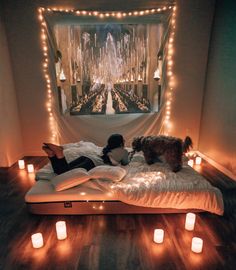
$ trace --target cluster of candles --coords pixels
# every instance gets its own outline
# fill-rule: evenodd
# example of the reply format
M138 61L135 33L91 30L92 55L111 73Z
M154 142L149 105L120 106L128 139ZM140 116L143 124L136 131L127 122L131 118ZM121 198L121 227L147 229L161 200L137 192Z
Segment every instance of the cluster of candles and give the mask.
M197 237L193 237L192 240L191 244L191 248L192 252L197 253L201 253L203 248L203 241L201 238ZM185 223L185 229L189 231L193 231L194 229L196 218L196 214L192 213L187 213ZM164 230L162 229L155 229L154 232L154 242L159 244L164 242Z
M57 222L56 223L56 229L57 239L59 240L63 240L67 238L66 222L64 221L59 221ZM44 244L43 237L42 233L36 233L31 236L31 240L33 248L39 248L43 247Z
M202 158L198 156L194 159L190 159L188 162L188 165L192 167L193 167L194 163L196 165L201 165L202 159Z
M24 160L18 160L18 163L19 169L23 170L24 168L25 170L25 165L26 165ZM27 164L27 169L28 173L34 173L34 168L33 164Z
M67 238L67 234L66 223L65 221L60 221L56 222L56 231L57 239L59 240L63 240ZM37 249L43 247L44 244L43 237L42 233L36 233L31 236L31 240L33 248ZM192 252L197 253L201 253L203 249L203 241L201 238L197 237L193 237L192 240L191 244L191 248ZM196 219L196 215L193 213L187 213L185 223L185 229L189 231L193 231L194 229ZM164 239L164 230L162 229L155 229L154 232L154 242L159 244L163 243Z

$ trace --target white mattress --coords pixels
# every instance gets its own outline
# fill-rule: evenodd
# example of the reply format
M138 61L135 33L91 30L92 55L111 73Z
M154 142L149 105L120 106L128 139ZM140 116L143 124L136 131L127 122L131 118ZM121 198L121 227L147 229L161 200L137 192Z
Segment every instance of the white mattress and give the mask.
M115 183L101 179L97 179L91 180L78 186L64 191L56 192L53 187L50 181L45 179L50 179L54 176L49 165L40 170L37 175L38 180L25 197L27 203L46 202L98 200L121 201L128 204L139 206L158 208L191 209L198 209L222 215L224 210L222 195L219 189L214 187L203 177L186 164L180 172L176 173L171 172L167 164L163 163L156 163L152 165L147 165L144 160L142 154L136 154L131 162L128 166L124 166L127 172L127 174L121 182ZM71 152L68 147L67 155Z
M72 201L89 200L89 201L96 200L100 201L111 200L117 201L118 199L114 193L110 192L109 185L111 184L107 181L91 180L83 184L60 192L56 192L50 180L44 180L38 180L35 184L27 193L25 197L25 201L29 203L44 202Z

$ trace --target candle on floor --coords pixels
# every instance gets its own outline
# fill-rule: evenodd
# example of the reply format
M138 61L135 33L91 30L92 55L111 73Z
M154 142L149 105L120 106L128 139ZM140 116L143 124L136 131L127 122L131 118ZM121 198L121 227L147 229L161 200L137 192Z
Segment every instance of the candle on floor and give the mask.
M37 234L33 234L31 237L32 244L34 248L40 248L42 247L44 243L43 242L43 237L41 233L35 233Z
M195 162L196 165L200 165L202 161L202 158L200 157L196 157Z
M189 166L193 167L194 163L194 161L193 160L189 160L188 163Z
M189 231L192 231L193 230L195 225L196 215L193 213L187 213L186 216L185 225L185 229Z
M25 164L24 160L18 160L18 163L19 169L24 169L25 168Z
M57 236L58 240L62 240L66 239L67 235L66 226L66 222L64 221L59 221L57 222L56 223L56 228Z
M192 239L191 250L195 253L201 253L203 248L203 241L202 239L197 237L193 237Z
M27 168L28 173L33 173L34 172L34 168L33 164L29 164L28 163Z
M164 230L162 229L155 229L154 232L154 242L157 243L163 243L164 237Z

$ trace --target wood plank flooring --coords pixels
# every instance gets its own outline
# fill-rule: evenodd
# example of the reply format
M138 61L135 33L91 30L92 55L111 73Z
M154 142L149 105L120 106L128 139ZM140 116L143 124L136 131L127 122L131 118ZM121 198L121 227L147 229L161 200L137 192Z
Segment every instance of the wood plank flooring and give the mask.
M208 213L197 214L197 220L194 232L189 232L184 229L185 214L132 215L62 216L38 216L29 214L24 203L24 195L34 182L34 175L29 175L24 171L19 171L16 164L8 169L0 169L0 270L15 270L22 269L31 270L59 269L72 270L76 269L83 270L109 269L114 270L132 269L137 270L145 269L150 270L162 269L167 270L178 269L182 270L217 269L236 269L236 182L229 179L208 164L204 162L200 170L210 183L220 188L223 192L226 209L226 215L222 217ZM68 239L61 241L56 240L55 223L59 220L65 220L67 224ZM192 236L198 236L204 239L204 248L202 254L193 254L190 249ZM45 246L38 250L32 249L30 235L36 232L41 232L44 237ZM165 229L165 239L163 244L156 244L152 241L154 229L158 227ZM28 157L26 162L34 164L37 169L43 166L47 161L45 157Z

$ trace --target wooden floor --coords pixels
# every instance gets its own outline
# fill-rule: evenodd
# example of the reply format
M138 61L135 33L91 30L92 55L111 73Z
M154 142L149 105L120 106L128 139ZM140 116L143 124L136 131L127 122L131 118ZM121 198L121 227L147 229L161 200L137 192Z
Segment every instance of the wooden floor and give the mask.
M200 169L202 174L214 185L222 189L227 214L223 217L207 213L197 214L196 228L193 233L184 230L185 214L134 215L63 216L35 216L28 213L24 201L24 195L34 182L34 175L30 176L24 171L19 171L16 165L8 169L0 169L0 269L14 270L21 269L28 270L63 269L67 270L74 269L94 269L109 269L113 270L132 269L166 269L186 269L191 270L198 269L236 269L236 209L236 182L231 181L208 164L204 163ZM62 241L57 240L55 234L55 223L59 220L65 220L67 224L68 238ZM190 251L191 239L194 235L204 239L204 248L202 254L195 254ZM46 246L38 250L32 249L30 235L36 232L42 232ZM154 228L163 228L165 232L165 239L163 244L156 244L152 241ZM35 164L36 168L42 167L46 162L45 157L37 158L29 158L28 162Z

